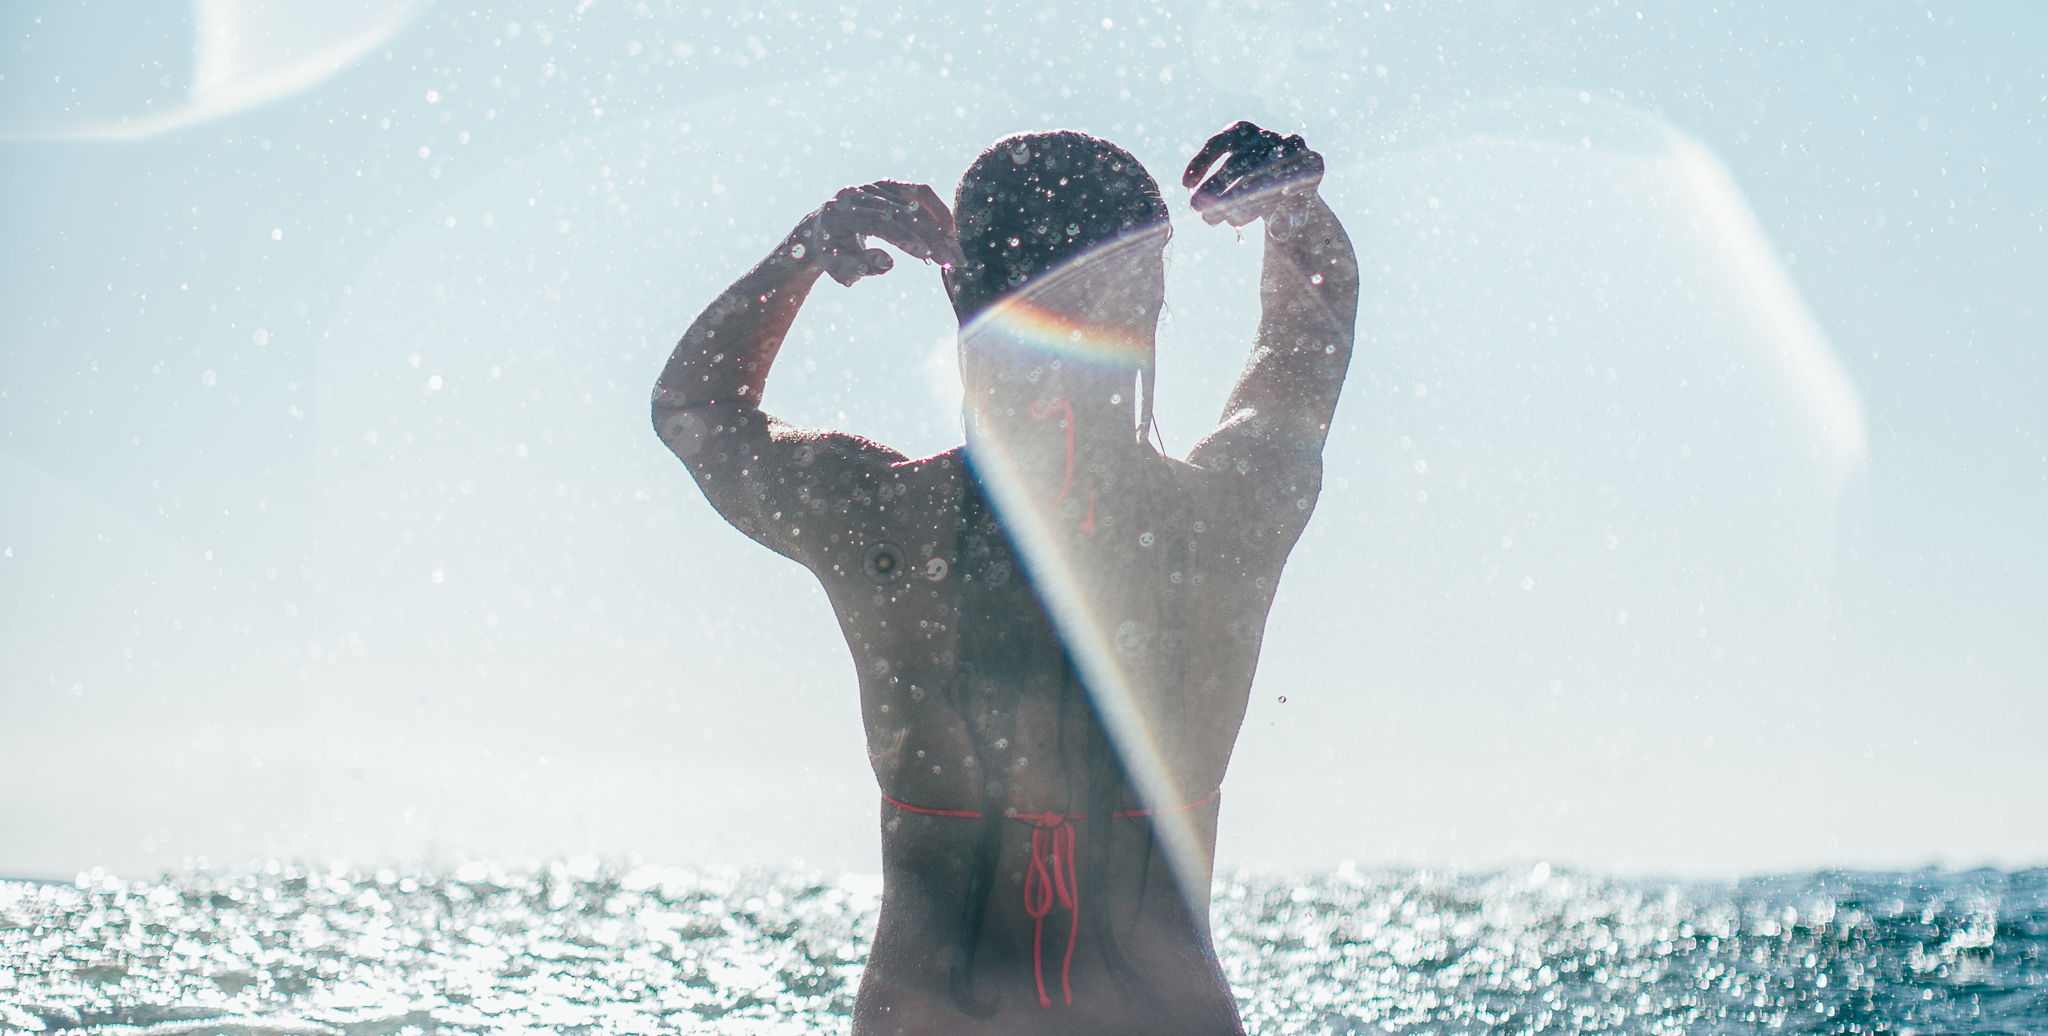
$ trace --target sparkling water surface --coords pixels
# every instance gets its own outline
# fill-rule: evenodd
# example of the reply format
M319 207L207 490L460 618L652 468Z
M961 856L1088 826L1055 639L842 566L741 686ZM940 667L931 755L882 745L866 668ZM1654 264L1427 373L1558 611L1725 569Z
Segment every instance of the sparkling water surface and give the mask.
M73 884L0 882L0 1031L178 1034L623 1033L845 1033L879 897L879 879L781 870L699 871L574 859L537 866L356 871L275 863L247 872L198 871L138 882L90 872ZM1216 943L1253 1034L2048 1033L2048 870L1890 873L1826 872L1713 884L1619 880L1538 866L1504 874L1345 869L1313 875L1229 875L1215 884Z

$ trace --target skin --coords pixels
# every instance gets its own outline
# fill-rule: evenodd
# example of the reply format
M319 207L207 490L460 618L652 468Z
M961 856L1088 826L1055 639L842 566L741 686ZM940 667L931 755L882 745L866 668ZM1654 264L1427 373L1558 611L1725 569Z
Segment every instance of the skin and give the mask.
M871 237L942 267L962 262L950 212L929 187L885 182L840 191L711 305L682 338L654 390L653 424L722 515L754 540L808 567L824 585L856 664L869 754L883 795L930 809L979 809L984 769L1003 767L1007 802L1021 813L1078 812L1083 795L1064 761L1080 751L1079 722L1059 714L1060 667L973 677L1004 681L1014 707L982 710L972 720L1004 735L982 759L960 713L944 704L962 620L991 616L1051 641L1017 586L970 580L956 551L967 454L1002 459L1013 488L998 502L1006 528L1039 530L1021 549L1041 588L1060 581L1070 605L1053 608L1057 623L1088 615L1111 627L1089 685L1120 687L1120 731L1143 731L1144 790L1127 788L1123 808L1170 810L1219 788L1244 715L1267 615L1285 559L1308 520L1320 486L1322 449L1351 353L1358 287L1355 253L1337 218L1315 193L1323 163L1306 145L1241 122L1203 145L1182 179L1208 224L1267 221L1258 337L1216 429L1183 459L1163 458L1135 438L1130 370L1058 359L982 326L962 332L968 445L918 460L849 433L798 430L759 409L763 385L794 317L821 274L847 285L895 266ZM1218 801L1171 813L1189 854L1178 861L1147 839L1138 820L1071 820L1087 851L1107 852L1106 887L1082 889L1083 910L1106 911L1144 992L1119 990L1085 932L1073 957L1071 1005L1055 986L1070 915L1056 907L1046 922L1043 965L1055 1007L1041 1009L1033 983L1033 921L1022 904L1033 825L1008 820L972 973L977 996L996 1005L985 1019L964 1014L949 993L949 972L979 821L882 809L884 892L875 942L856 1005L854 1033L1242 1033L1209 933L1208 900ZM1150 351L1163 294L1162 232L1080 263L1026 301L1087 334ZM1166 471L1182 505L1176 530L1166 528L1160 488ZM1163 556L1168 541L1187 543L1180 559Z

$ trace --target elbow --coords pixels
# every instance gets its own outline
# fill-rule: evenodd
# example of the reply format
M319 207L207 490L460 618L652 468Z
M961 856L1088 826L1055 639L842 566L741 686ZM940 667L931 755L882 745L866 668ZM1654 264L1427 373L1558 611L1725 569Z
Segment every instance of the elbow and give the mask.
M649 415L651 424L658 436L667 439L665 426L679 408L669 396L669 391L661 382L657 381L651 394Z
M651 420L656 434L670 450L687 465L696 461L717 434L728 429L721 428L715 408L673 404L657 397L651 408Z

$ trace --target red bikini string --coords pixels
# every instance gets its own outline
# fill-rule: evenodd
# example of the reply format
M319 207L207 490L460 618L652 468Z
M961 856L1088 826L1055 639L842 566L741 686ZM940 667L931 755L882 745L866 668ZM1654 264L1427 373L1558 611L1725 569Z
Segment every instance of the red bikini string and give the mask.
M1065 816L1055 812L1017 817L1034 823L1031 839L1032 863L1025 877L1023 894L1026 911L1034 920L1033 953L1035 978L1040 1008L1050 1008L1052 1004L1045 987L1042 944L1045 921L1055 900L1069 912L1069 938L1062 965L1061 980L1064 1003L1071 1005L1070 970L1080 924L1078 881L1073 858L1077 839L1074 827Z
M1079 834L1071 821L1088 817L1086 813L1013 813L1010 818L1033 824L1031 843L1032 863L1026 874L1023 891L1024 907L1034 921L1033 950L1034 974L1041 1009L1053 1006L1045 987L1042 948L1044 923L1055 901L1069 912L1069 936L1060 974L1064 1003L1072 1005L1070 974L1081 920L1077 869L1074 860ZM1220 788L1199 799L1162 810L1139 809L1113 812L1112 818L1125 819L1188 811L1216 800L1220 794ZM944 810L914 806L883 794L883 800L905 812L961 819L980 819L984 814L974 810Z

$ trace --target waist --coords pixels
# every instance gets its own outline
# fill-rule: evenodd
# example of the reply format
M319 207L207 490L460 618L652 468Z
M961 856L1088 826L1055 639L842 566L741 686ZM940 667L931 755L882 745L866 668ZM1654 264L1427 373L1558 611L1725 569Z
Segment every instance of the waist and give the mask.
M1038 827L1059 827L1072 820L1088 820L1089 813L1052 811L1030 812L1006 810L1003 815L1007 819L1011 819ZM1184 812L1197 809L1220 799L1220 787L1203 797L1173 806L1154 809L1139 809L1115 811L1109 815L1115 819L1130 819ZM881 794L883 801L902 811L922 815L960 819L983 819L984 813L978 810L921 807Z
M1001 816L1030 827L1029 861L1024 871L1021 892L1023 913L1031 919L1030 957L1037 1001L1042 1010L1055 1007L1047 976L1049 954L1058 960L1059 1004L1073 1005L1072 969L1082 918L1082 889L1076 861L1081 833L1074 822L1089 819L1089 813L1057 811L1026 812L1010 809ZM1192 811L1218 801L1220 788L1201 798L1170 807L1121 810L1107 814L1112 819L1134 819ZM948 819L983 820L989 816L981 810L933 808L913 805L883 794L883 800L903 812ZM1057 911L1064 916L1066 935L1064 948L1046 945L1046 922ZM1142 900L1145 884L1140 880L1136 895ZM1151 848L1148 842L1146 871L1150 869ZM1206 925L1202 928L1206 953Z

